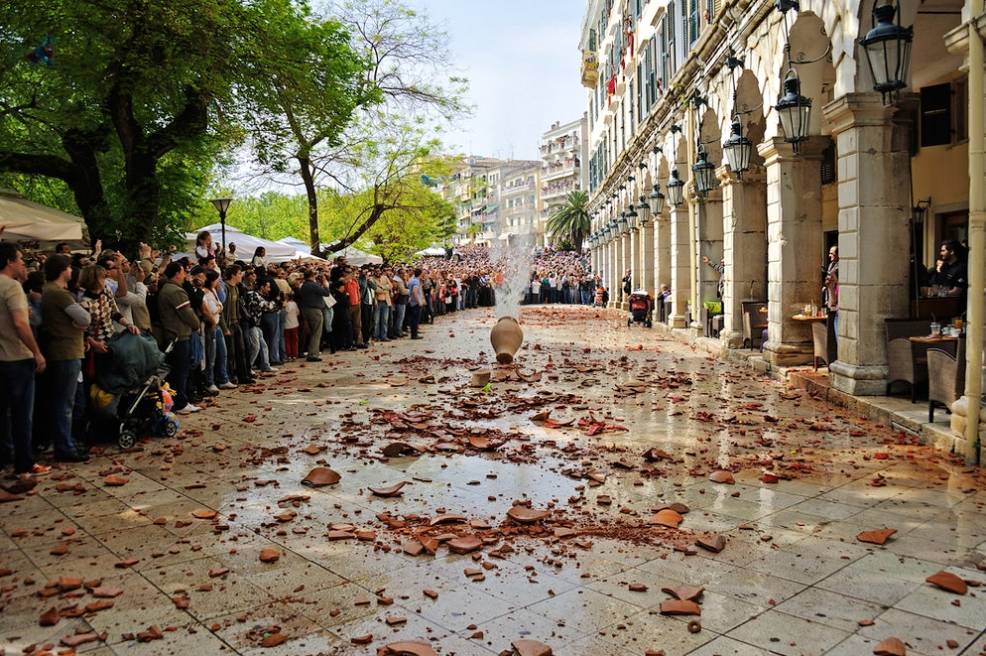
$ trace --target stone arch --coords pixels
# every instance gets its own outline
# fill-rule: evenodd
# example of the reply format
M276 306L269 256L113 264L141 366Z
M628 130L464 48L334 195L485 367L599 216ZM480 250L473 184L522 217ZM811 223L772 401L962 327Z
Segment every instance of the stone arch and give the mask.
M709 161L717 165L721 164L723 159L722 146L723 135L719 119L716 111L711 107L707 107L702 114L698 129L698 138L707 153Z
M761 84L754 72L748 69L744 69L737 79L736 88L736 100L726 121L731 124L733 116L738 115L743 129L743 134L755 145L763 141L765 136L767 127L764 111L764 99L761 89ZM751 163L762 165L763 159L754 147L751 159Z
M827 34L822 19L810 12L801 12L789 30L792 58L795 63L789 68L786 55L782 55L776 74L779 80L783 80L791 67L801 80L801 95L812 99L812 108L809 127L809 135L821 135L829 132L822 107L834 98L837 75L832 60L831 42ZM775 122L779 122L776 111L771 107ZM776 134L781 135L782 131L778 130Z

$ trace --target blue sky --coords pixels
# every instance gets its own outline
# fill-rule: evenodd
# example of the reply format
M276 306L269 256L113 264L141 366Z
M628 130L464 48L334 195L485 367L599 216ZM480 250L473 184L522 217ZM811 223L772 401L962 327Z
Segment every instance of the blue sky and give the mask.
M448 32L455 71L469 79L469 103L474 106L473 116L457 125L445 138L449 151L517 159L538 159L538 138L555 121L566 122L578 118L585 111L586 97L580 82L580 58L578 43L584 6L582 0L408 0L410 5L426 11L434 22Z

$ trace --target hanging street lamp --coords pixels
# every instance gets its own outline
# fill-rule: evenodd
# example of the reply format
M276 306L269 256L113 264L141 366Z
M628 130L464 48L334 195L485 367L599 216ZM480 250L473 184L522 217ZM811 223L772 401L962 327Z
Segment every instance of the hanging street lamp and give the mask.
M657 220L663 211L665 203L665 196L660 191L659 184L655 183L653 189L648 198L651 214Z
M873 8L873 27L859 42L865 52L874 81L874 90L880 92L885 104L889 95L892 102L896 92L907 86L914 26L903 28L899 23L900 8L889 2ZM893 22L896 14L898 23Z
M626 234L628 227L628 220L625 211L621 211L618 220L618 226L619 234Z
M799 144L807 139L808 135L812 104L811 99L801 95L800 79L792 67L786 75L784 82L784 94L775 106L778 113L785 136L785 141L793 144L796 152Z
M639 219L639 215L636 210L633 204L631 203L628 210L626 212L626 216L628 223L628 225L631 230L635 230L639 228L640 223Z
M640 225L643 227L647 227L650 222L650 206L647 201L647 197L645 195L641 194L639 198L640 202L637 206L637 211L641 218Z
M723 150L731 170L738 175L740 175L749 169L752 155L753 145L750 139L749 139L742 134L742 126L738 115L733 120L731 127L731 134L727 140L723 145Z
M672 206L677 207L681 205L683 201L683 191L684 183L680 178L677 169L673 169L671 172L671 179L666 185L668 193L668 199Z
M711 191L715 186L715 166L709 160L704 148L700 147L698 153L698 161L692 166L697 193L704 195Z
M221 241L222 255L224 262L226 255L226 217L228 208L232 201L232 198L219 198L211 200L211 202L219 213L221 226Z

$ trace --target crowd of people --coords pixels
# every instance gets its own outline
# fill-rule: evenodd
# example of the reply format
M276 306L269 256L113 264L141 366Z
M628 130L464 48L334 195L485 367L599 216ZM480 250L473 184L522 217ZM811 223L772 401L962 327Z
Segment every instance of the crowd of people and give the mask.
M0 464L13 464L16 475L47 472L38 456L48 449L54 461L75 462L88 458L88 445L114 439L115 421L101 421L96 411L112 405L104 381L109 371L139 370L139 365L120 358L147 358L147 350L165 354L167 386L172 403L168 410L181 415L199 411L209 398L253 382L291 360L321 361L325 352L366 350L374 342L421 338L420 326L446 314L495 304L504 287L503 263L478 246L457 249L442 257L426 257L411 265L351 265L341 257L330 262L313 258L273 264L259 248L247 262L217 248L208 232L199 234L194 253L179 259L141 243L133 257L97 246L91 253L75 252L61 244L53 252L26 251L12 242L0 242L0 430ZM524 302L591 304L601 286L579 254L543 251L536 255Z

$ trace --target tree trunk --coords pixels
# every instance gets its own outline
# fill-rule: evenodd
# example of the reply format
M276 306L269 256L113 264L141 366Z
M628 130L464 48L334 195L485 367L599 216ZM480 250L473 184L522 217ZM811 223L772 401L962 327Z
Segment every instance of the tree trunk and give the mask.
M308 204L309 230L311 250L312 254L318 256L322 253L318 221L318 205L317 192L311 168L311 160L306 156L299 156L298 159L300 167L301 176L305 187Z
M126 161L126 178L128 215L126 227L121 230L121 236L129 241L151 243L159 221L160 195L160 183L156 174L157 158L139 149Z
M335 242L327 252L337 252L343 250L356 241L371 227L374 225L389 207L379 204L375 204L368 218L350 234L342 240Z

